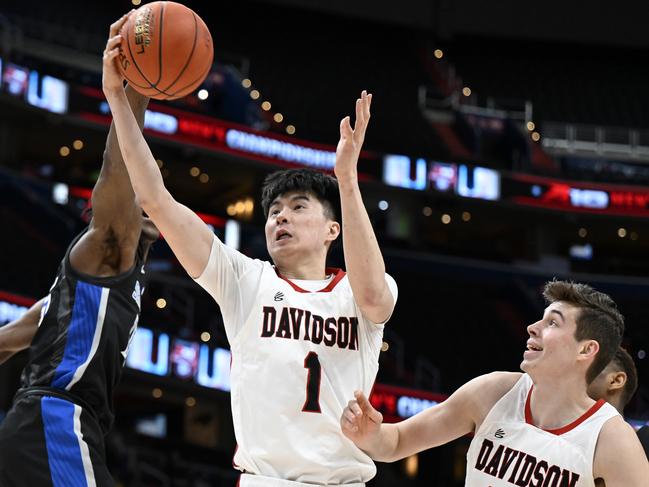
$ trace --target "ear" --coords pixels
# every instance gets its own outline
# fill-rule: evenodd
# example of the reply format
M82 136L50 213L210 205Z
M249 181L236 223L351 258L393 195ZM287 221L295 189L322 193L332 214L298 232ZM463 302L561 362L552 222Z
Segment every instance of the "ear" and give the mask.
M607 376L607 386L609 391L612 391L620 389L624 387L626 383L627 379L627 374L621 370L617 372L611 373Z
M329 223L327 239L328 241L332 241L336 240L340 233L341 228L339 223L335 221L332 221Z
M600 349L599 343L595 340L586 340L580 343L579 358L584 360L589 359L593 359L599 351Z

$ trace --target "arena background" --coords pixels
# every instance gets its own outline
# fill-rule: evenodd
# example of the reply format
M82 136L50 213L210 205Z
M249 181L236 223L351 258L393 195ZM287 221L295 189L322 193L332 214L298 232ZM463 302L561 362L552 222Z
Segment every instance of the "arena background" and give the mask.
M363 88L374 93L373 114L360 165L364 200L381 243L387 269L399 283L399 301L388 327L373 402L389 420L398 421L437 402L474 376L494 370L518 370L526 340L525 326L542 316L541 286L553 276L583 281L613 295L628 322L624 343L638 365L641 384L625 415L636 428L649 421L648 311L649 279L649 71L646 2L535 2L459 0L404 1L229 0L218 2L185 2L204 18L215 40L215 64L200 93L172 103L151 102L145 133L172 194L202 215L220 237L253 257L267 258L258 195L262 179L277 168L305 166L331 170L339 123ZM107 2L3 0L0 10L0 325L12 320L47 292L68 242L85 224L80 217L98 173L109 120L101 89L101 56L109 23L134 6L125 0ZM122 486L235 486L237 475L230 465L235 444L229 407L229 352L218 307L184 273L162 239L154 248L140 326L116 400L117 420L107 442L110 470ZM380 464L372 486L462 486L468 437L453 443L394 464ZM10 406L26 356L24 352L0 368L0 419ZM333 255L334 263L343 264L340 248Z

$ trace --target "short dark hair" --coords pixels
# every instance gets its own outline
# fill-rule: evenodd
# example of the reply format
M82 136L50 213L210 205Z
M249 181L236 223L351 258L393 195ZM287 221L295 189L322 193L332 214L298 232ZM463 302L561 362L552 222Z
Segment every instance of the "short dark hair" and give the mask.
M575 339L579 341L589 339L597 341L599 345L599 350L586 374L587 385L592 382L613 358L621 343L624 330L624 318L618 310L614 301L606 294L600 292L585 284L555 280L546 283L543 293L544 298L548 304L559 301L581 308L576 318L576 324Z
M623 347L619 347L609 365L613 372L617 372L621 371L626 373L627 379L623 389L621 398L622 406L626 407L635 393L638 387L638 381L637 370L633 359L627 351Z
M327 217L333 220L338 220L339 210L340 205L338 184L336 179L329 175L309 169L290 169L273 172L266 177L262 186L262 198L261 202L265 218L268 217L269 209L274 200L281 195L291 191L302 191L312 193L322 204Z

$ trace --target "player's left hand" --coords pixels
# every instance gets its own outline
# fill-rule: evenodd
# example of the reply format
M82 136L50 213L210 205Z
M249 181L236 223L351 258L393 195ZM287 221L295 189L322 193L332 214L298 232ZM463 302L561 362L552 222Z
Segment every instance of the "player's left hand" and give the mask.
M131 11L112 24L110 27L109 35L103 55L103 70L102 85L104 93L107 95L112 92L123 89L124 79L117 65L117 58L119 54L119 49L122 41L122 37L119 33L122 27L127 20L132 11Z
M374 408L364 394L360 391L354 391L355 399L350 401L344 409L340 419L340 423L343 434L357 445L361 449L367 452L371 450L378 440L383 419L382 414Z
M372 94L368 94L366 90L363 90L360 98L356 100L355 116L356 115L354 127L352 130L349 116L345 117L341 122L340 127L340 138L336 152L336 162L334 171L338 179L351 176L356 177L357 173L357 165L370 117L370 109L372 98Z

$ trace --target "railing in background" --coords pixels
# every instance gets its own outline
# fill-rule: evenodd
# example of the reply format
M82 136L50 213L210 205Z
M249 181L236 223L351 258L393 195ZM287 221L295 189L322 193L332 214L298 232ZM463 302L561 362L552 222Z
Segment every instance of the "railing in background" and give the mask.
M649 130L630 129L617 127L606 127L582 124L574 124L559 122L545 122L542 127L542 145L550 153L557 155L571 155L592 156L645 163L649 163Z

